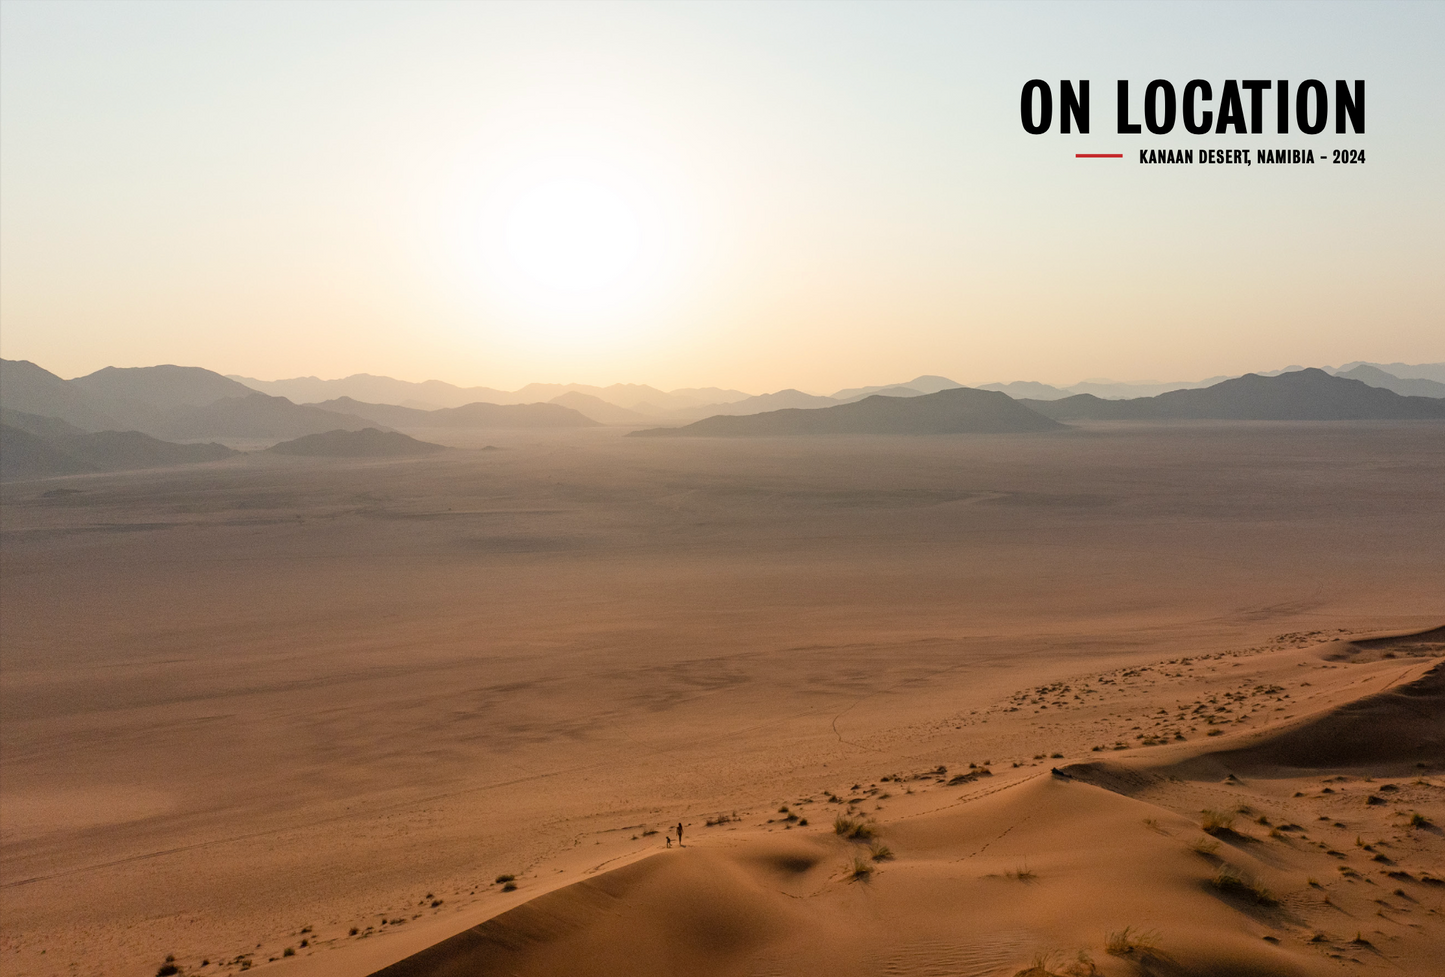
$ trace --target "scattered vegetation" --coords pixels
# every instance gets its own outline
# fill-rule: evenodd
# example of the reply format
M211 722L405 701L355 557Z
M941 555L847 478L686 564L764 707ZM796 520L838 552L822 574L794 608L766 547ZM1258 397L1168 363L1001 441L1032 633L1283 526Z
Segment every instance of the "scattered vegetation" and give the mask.
M850 881L868 881L875 870L872 864L866 859L860 856L855 856L847 870L847 875Z
M873 861L879 862L893 859L895 857L893 852L890 847L879 842L874 842L870 847L870 856Z
M1005 871L1005 877L1019 881L1026 882L1034 881L1038 878L1037 874L1028 868L1027 864L1025 864L1010 872Z
M1423 815L1418 812L1412 812L1409 822L1410 827L1415 828L1427 828L1432 827L1432 823Z
M180 973L180 969L176 964L174 955L167 955L163 963L157 971L156 977L171 977Z
M1234 816L1227 813L1211 810L1203 810L1201 820L1201 829L1207 834L1216 836L1233 833Z
M1213 858L1217 856L1220 846L1219 842L1210 838L1201 838L1194 841L1189 847L1195 853L1206 858Z
M502 887L502 892L509 892L516 891L518 885L513 881L507 881Z
M496 877L494 881L497 884L503 884L515 881L515 875L511 874L501 874Z
M293 947L286 947L283 951L283 957L294 957L296 954L296 949Z
M1144 954L1157 953L1159 949L1157 934L1151 931L1141 931L1127 925L1123 930L1108 933L1106 940L1106 952L1115 956L1128 956L1136 954Z
M1226 865L1220 868L1211 881L1215 888L1227 894L1247 898L1260 905L1275 905L1278 901L1267 888L1247 874L1231 866Z
M876 837L877 833L876 826L867 820L840 815L834 822L834 829L835 833L849 840L868 841Z

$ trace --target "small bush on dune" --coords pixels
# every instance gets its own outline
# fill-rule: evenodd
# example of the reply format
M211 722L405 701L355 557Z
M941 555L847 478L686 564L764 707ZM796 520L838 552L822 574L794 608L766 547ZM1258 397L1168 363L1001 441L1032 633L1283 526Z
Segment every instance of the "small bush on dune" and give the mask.
M1231 866L1223 866L1212 880L1212 884L1222 892L1247 898L1261 905L1275 905L1277 901L1271 892L1259 882L1241 871Z
M1115 956L1127 956L1135 954L1158 953L1157 935L1151 931L1141 931L1127 925L1123 930L1109 933L1106 939L1106 952Z
M870 856L873 861L881 861L890 860L896 857L889 846L876 842L870 846Z
M850 840L868 841L876 837L877 831L874 825L862 818L857 818L846 816L838 816L834 822L834 829L835 833Z
M1220 847L1220 842L1207 838L1201 838L1194 841L1190 846L1191 851L1205 858L1212 858L1216 857Z
M1233 832L1234 816L1227 813L1211 810L1204 810L1201 816L1201 828L1206 834L1219 835Z
M847 874L850 881L868 881L875 870L872 864L861 856L855 856L847 870Z

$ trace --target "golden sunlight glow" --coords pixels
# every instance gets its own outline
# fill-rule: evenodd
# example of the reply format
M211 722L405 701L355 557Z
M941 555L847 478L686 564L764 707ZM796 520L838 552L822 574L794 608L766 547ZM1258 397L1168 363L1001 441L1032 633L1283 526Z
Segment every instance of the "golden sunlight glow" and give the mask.
M605 186L579 179L561 179L537 185L522 193L510 208L505 225L505 248L514 266L535 283L552 292L571 294L596 291L617 283L636 263L643 242L638 219L621 196Z

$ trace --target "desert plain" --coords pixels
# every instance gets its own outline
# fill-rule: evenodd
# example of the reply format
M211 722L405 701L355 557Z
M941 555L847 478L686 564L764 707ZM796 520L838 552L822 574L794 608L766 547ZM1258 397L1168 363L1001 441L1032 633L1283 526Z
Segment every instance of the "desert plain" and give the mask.
M617 430L407 433L454 447L430 457L383 461L247 456L193 467L5 483L0 531L0 970L11 976L271 973L283 977L523 974L634 975L1445 974L1445 636L1445 425L1435 422L1084 424L1054 433L933 437L630 439ZM681 821L685 848L663 841Z

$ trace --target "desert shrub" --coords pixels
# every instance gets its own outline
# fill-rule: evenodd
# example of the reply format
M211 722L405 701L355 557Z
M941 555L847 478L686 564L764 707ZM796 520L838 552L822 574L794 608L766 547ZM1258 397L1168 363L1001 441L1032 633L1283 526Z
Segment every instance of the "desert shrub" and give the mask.
M1201 817L1201 828L1206 834L1217 835L1233 832L1234 816L1228 813L1211 810L1204 810Z
M1222 866L1211 881L1215 888L1228 894L1244 897L1262 905L1275 905L1277 901L1271 892L1259 882L1243 872L1231 866Z
M847 870L847 875L851 881L867 881L875 870L872 864L861 856L855 856Z
M1195 853L1206 858L1212 858L1216 856L1220 846L1219 842L1209 838L1201 838L1194 841L1189 847Z
M510 874L501 874L495 878L495 884L505 884L514 881L516 875Z
M286 947L283 952L283 957L292 957L296 955L296 949L292 947Z
M1158 951L1157 935L1151 931L1141 931L1127 925L1124 929L1106 935L1106 953L1117 956L1126 956L1138 953L1143 954Z
M502 892L509 892L516 891L517 887L516 883L513 881L507 881L502 887Z
M895 857L891 849L886 845L875 841L870 847L870 856L873 861L881 861L890 860Z
M834 822L834 829L835 833L850 840L863 841L868 841L876 837L877 829L873 824L862 818L856 818L845 816L838 816Z

